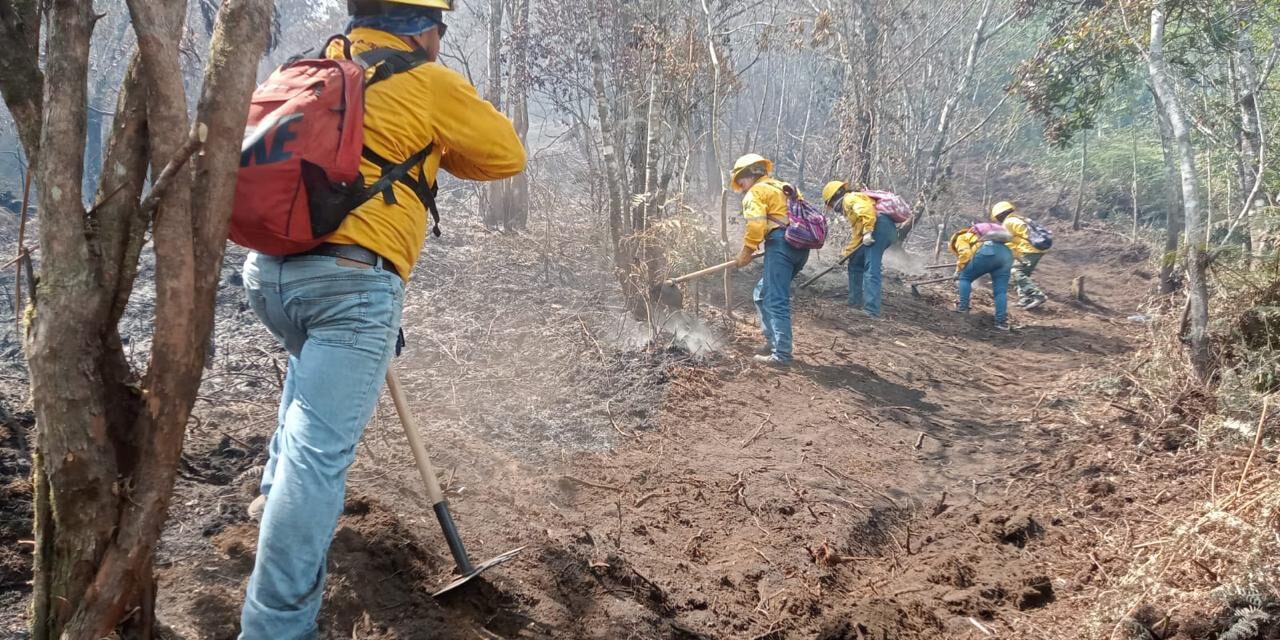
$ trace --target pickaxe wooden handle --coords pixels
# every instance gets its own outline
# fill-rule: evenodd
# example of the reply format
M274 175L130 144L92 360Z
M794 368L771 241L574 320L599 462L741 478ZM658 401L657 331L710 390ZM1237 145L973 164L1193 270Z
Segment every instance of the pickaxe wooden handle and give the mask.
M705 276L713 274L736 267L736 260L732 260L675 278L667 280L665 284L672 285L676 285ZM759 252L752 255L753 260L758 257L763 255L763 252Z
M847 262L852 255L851 252L835 264L822 271L802 284L801 284L799 288L805 288L807 287L829 273Z
M912 287L920 285L938 283L956 280L956 276L947 276L945 277L935 278L921 281L917 281L909 283Z

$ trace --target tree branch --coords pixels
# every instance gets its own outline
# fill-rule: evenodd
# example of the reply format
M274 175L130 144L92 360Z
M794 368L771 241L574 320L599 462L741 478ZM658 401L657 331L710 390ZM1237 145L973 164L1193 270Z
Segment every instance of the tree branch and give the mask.
M41 130L44 77L39 67L40 20L39 9L39 0L0 0L0 50L6 53L6 62L0 69L0 91L15 121L21 141L28 157L34 163L38 152Z
M194 162L193 210L196 263L202 266L196 284L197 300L206 295L212 296L225 246L234 195L242 137L248 114L246 108L255 85L258 61L267 45L266 35L260 26L272 20L273 4L268 0L234 0L224 3L214 28L201 98L197 110L197 120L208 128L212 135ZM253 62L247 65L239 62L247 57Z
M948 153L957 146L965 141L975 133L985 127L986 125L1004 104L1010 95L1007 91L995 106L984 118L984 119L967 132L957 138L946 146L943 150L944 154Z
M96 222L94 238L100 255L99 278L109 306L105 314L107 326L115 326L122 314L132 288L140 248L147 223L138 206L147 174L149 158L146 123L145 88L143 84L140 57L135 54L126 72L118 99L111 135L103 163L104 169L94 207L90 214Z
M153 183L152 189L142 201L139 208L140 213L145 217L149 217L159 205L165 193L175 181L180 171L185 165L188 159L206 142L208 135L208 127L202 123L197 122L187 139L174 153L167 164Z

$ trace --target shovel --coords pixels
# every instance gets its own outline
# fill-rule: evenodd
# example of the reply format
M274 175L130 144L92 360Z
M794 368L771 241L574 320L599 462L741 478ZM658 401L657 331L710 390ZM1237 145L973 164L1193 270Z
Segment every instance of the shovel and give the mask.
M683 307L683 294L678 287L679 284L731 269L736 268L736 261L732 260L675 278L669 279L662 283L656 297L661 303L669 307L678 308ZM753 254L752 259L761 256L763 252Z
M433 467L413 420L402 388L394 371L388 368L386 382L394 403L397 413L405 432L440 526L456 565L457 578L433 593L433 597L438 597L464 584L488 569L511 560L526 547L520 547L506 552L477 565L471 563L453 520Z

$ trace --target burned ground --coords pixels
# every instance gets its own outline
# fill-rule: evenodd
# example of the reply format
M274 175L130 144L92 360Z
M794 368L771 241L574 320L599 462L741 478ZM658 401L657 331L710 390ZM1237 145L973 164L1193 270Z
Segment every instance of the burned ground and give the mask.
M757 340L748 295L756 270L735 276L737 323L706 307L684 323L696 334L719 334L721 349L695 358L665 343L634 349L645 328L625 318L605 267L587 249L546 248L528 239L455 224L444 242L432 243L414 279L405 307L406 353L395 361L471 552L480 559L526 545L519 558L441 600L429 596L453 568L389 400L383 402L369 426L350 476L347 506L333 545L322 627L328 638L868 638L1089 637L1084 623L1118 559L1095 554L1098 533L1137 513L1165 513L1173 489L1190 495L1194 467L1179 469L1178 448L1160 454L1135 444L1134 431L1089 386L1125 364L1145 325L1130 320L1149 287L1146 254L1116 239L1067 235L1041 267L1053 303L1041 312L1016 313L1014 334L990 331L989 294L978 288L977 311L966 318L948 311L952 293L940 284L915 297L891 274L884 320L871 321L844 306L840 273L797 295L797 365L787 370L766 369L749 361ZM157 560L161 617L178 638L233 638L257 536L243 509L253 497L271 430L284 356L244 307L231 270L220 298L215 353L188 436L170 519ZM25 463L4 459L6 510L25 477ZM1066 300L1069 281L1085 275L1089 302ZM6 587L5 614L20 612L22 589ZM1193 639L1194 615L1184 612L1180 628ZM6 455L27 450L9 432Z

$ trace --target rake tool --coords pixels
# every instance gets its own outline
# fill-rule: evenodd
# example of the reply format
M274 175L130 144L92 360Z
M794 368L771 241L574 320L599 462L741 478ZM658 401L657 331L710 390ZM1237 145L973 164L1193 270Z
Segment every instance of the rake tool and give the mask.
M397 376L393 370L387 369L386 382L394 403L396 411L405 432L440 526L456 565L458 577L433 593L433 597L438 597L466 583L483 572L512 559L526 547L513 549L479 564L473 564L470 560L452 517L435 472L413 420L404 393Z

